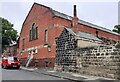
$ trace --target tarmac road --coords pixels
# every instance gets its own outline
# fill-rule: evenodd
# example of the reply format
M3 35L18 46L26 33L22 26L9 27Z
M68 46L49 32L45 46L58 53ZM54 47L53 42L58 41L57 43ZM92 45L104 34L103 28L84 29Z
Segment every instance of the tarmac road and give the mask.
M14 69L2 69L2 80L64 80L64 79L51 76L40 74L33 72L26 71L22 70ZM0 69L1 69L1 68L0 67Z
M0 81L3 80L20 80L18 81L23 80L49 80L47 81L52 80L62 80L62 82L64 82L65 80L65 82L69 80L67 80L62 78L60 78L51 76L37 73L35 72L26 71L21 69L2 69L1 67L1 63L0 64ZM69 81L69 82L73 82L71 81ZM1 62L1 60L0 61Z

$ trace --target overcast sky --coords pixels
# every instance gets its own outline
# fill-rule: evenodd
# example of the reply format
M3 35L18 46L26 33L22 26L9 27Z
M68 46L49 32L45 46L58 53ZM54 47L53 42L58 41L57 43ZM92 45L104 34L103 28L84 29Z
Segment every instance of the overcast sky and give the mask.
M97 0L97 2L94 0L89 0L89 3L88 0L70 0L72 1L66 0L62 0L58 2L59 1L51 0L53 1L49 0L42 1L40 0L31 0L27 1L23 0L19 1L15 0L1 0L0 3L0 17L6 18L7 19L12 23L14 24L14 28L19 31L18 32L19 34L22 26L22 22L23 23L26 17L34 2L36 2L43 5L50 7L53 9L66 14L72 16L73 14L73 5L76 4L77 6L77 14L79 19L95 24L112 30L114 26L114 25L118 24L118 1L120 0Z

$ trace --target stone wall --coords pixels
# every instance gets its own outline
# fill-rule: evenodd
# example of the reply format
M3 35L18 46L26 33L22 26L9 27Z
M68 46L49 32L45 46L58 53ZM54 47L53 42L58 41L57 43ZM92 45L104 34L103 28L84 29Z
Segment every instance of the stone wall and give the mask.
M76 64L75 65L70 67L70 66L61 65L61 66L56 65L56 70L63 71L76 72L82 74L97 76L105 77L107 78L120 79L120 50L118 49L114 49L116 48L106 46L106 47L91 48L77 49L76 51L77 53L75 59L76 57L76 62L75 62ZM58 68L60 69L57 69Z
M83 67L79 68L79 72L85 74L99 76L111 78L118 79L120 79L120 75L119 77L120 71L120 50L115 49L114 52L108 52L110 53L106 52L105 54L101 53L103 54L98 53L94 54L85 54L80 58L82 59L81 62L82 66Z

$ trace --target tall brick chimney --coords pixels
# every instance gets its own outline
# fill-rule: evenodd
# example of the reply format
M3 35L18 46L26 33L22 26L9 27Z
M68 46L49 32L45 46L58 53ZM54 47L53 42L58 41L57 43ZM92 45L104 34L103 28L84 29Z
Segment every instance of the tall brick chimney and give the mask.
M74 5L73 13L72 24L72 28L75 33L78 31L78 27L77 26L78 22L77 13L76 5Z

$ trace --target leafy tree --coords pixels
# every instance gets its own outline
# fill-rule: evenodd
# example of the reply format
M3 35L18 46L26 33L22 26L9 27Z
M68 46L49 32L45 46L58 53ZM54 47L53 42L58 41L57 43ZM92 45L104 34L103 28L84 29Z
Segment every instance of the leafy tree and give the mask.
M120 25L115 25L113 31L120 34Z
M115 25L113 31L120 34L120 25ZM118 41L116 47L116 48L120 48L120 41Z
M1 17L0 18L0 27L1 31L0 29L1 32L0 33L2 33L2 53L3 51L6 47L7 46L8 46L13 42L11 41L16 41L17 37L18 37L17 32L13 27L12 29L13 25L14 24L11 24L8 20Z
M117 45L115 47L120 49L120 41L118 41Z

